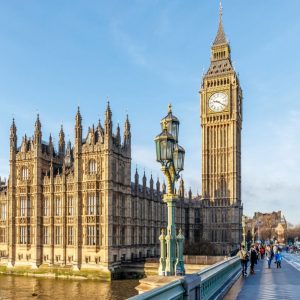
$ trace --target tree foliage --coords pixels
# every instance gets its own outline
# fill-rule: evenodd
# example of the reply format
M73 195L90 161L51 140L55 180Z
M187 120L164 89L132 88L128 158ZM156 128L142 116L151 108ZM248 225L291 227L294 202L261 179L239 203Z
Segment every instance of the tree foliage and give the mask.
M299 238L297 239L300 240L300 225L296 225L298 226L293 226L288 228L287 232L287 236L288 240L294 242L295 238Z

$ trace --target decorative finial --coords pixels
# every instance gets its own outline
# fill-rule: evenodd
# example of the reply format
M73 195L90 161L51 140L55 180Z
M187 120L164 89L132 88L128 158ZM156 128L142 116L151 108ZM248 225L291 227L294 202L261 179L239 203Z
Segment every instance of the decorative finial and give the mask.
M167 130L167 124L165 121L163 122L162 123L163 130Z
M169 103L168 108L168 113L172 113L172 107L171 103Z
M220 22L222 20L223 10L222 4L222 0L220 0L219 11Z

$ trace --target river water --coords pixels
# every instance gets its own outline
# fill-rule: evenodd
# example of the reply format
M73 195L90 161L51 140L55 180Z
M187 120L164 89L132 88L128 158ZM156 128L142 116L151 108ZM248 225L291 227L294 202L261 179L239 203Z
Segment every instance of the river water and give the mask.
M94 299L107 300L121 300L137 294L135 287L139 284L138 280L120 280L109 282L86 280L55 279L18 276L0 275L0 300L7 299L14 299L18 300L29 299L56 299L62 300L65 299L86 299L90 300Z

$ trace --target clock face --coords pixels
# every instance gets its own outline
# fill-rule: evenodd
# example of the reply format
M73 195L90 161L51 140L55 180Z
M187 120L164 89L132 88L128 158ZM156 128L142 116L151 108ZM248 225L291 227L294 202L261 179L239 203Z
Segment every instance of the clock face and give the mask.
M219 92L212 95L209 100L209 107L212 111L216 112L220 112L224 110L228 104L228 95L225 93Z

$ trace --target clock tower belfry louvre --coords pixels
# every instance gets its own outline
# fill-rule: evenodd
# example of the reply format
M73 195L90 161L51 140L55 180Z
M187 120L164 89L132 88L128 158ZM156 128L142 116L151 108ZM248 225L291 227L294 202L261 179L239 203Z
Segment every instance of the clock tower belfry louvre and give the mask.
M222 17L222 7L220 4L220 17L218 31L211 48L211 61L210 66L203 78L200 91L201 99L202 154L202 193L203 215L203 237L214 244L219 254L227 253L238 245L242 239L241 237L242 231L241 221L243 209L241 199L241 140L242 118L242 92L238 77L232 65L230 46L226 38L223 26Z

